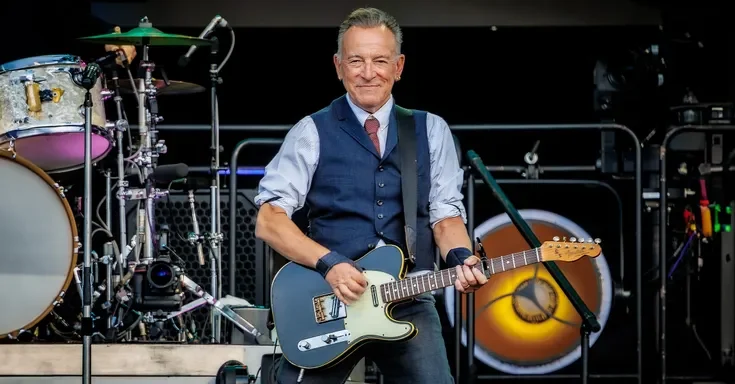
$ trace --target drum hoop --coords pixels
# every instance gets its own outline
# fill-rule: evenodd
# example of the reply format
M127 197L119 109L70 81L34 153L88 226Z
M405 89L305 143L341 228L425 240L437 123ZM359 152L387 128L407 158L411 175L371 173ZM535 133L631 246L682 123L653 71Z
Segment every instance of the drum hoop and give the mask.
M35 319L31 322L16 330L5 334L0 334L0 340L10 336L16 337L21 330L34 327L52 311L58 301L63 298L71 283L74 275L73 271L77 264L79 244L79 238L76 224L71 207L64 195L60 194L58 185L48 174L26 159L21 156L5 150L0 150L0 157L6 158L19 164L30 170L43 179L47 184L51 188L55 191L67 214L72 233L72 241L71 258L66 280L60 288L57 295L49 304L47 308Z
M11 72L29 70L27 69L57 65L70 66L80 66L83 62L79 56L68 54L54 54L50 55L44 55L21 58L0 64L0 74L11 73ZM18 67L7 68L12 64L17 64L23 61L28 61L28 63Z
M0 143L5 143L10 141L39 136L45 136L58 134L75 133L79 133L83 134L86 131L84 125L74 124L53 124L55 125L42 126L38 126L31 128L22 128L12 130L0 135ZM113 139L112 133L110 129L93 124L92 127L92 134L94 135L103 137L112 143Z
M85 129L84 126L74 125L57 125L45 127L37 127L30 129L17 129L0 135L0 146L14 140L21 140L27 138L42 136L52 136L56 134L75 133L83 134ZM106 151L98 156L92 159L94 163L105 157L110 153L113 147L113 138L111 130L92 125L92 134L106 139L109 143ZM43 172L49 174L54 174L68 172L83 168L84 164L82 164L66 167L47 170Z

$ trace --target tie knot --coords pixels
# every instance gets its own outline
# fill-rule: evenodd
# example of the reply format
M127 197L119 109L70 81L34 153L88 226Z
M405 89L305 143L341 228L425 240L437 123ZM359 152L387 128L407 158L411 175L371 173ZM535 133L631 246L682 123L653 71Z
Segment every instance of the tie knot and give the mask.
M365 122L365 128L368 134L375 134L378 130L380 126L380 124L378 120L373 116L369 116L367 120Z

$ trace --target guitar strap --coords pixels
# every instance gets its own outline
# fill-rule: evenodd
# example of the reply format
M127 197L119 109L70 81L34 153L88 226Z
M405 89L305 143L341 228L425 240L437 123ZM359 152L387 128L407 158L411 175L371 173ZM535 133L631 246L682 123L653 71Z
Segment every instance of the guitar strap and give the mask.
M417 212L418 208L417 201L418 188L417 175L416 138L416 134L414 117L412 111L395 105L396 118L397 122L398 146L400 161L401 185L405 226L406 247L410 261L415 264L416 258L416 240Z

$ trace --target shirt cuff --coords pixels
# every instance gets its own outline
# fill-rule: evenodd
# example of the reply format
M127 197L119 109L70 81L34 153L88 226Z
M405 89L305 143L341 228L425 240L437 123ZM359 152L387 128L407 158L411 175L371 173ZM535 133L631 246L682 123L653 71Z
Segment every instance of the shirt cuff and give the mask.
M296 202L288 201L291 199L279 197L271 194L264 193L256 196L254 200L255 205L259 208L266 202L274 206L282 208L286 213L287 217L291 218L296 209Z
M448 218L458 217L462 218L464 224L467 224L467 217L465 209L462 203L460 202L455 204L447 203L432 203L430 207L430 219L432 229L435 225L441 221Z

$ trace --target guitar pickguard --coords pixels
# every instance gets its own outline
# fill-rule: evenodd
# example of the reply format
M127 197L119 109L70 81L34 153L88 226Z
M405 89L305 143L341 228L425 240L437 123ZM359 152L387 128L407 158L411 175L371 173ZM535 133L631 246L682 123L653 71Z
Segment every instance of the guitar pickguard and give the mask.
M313 308L316 322L320 324L335 320L346 318L346 307L333 293L319 296L313 298Z

